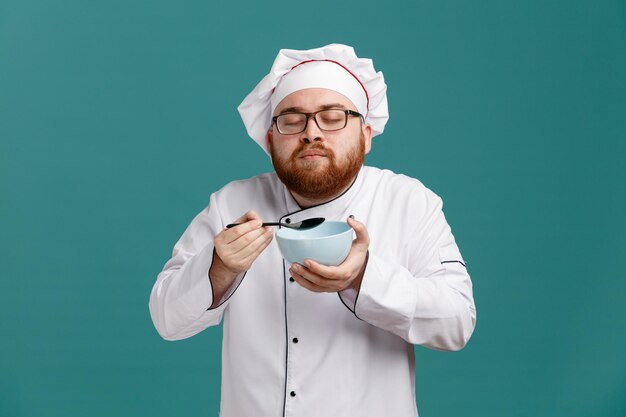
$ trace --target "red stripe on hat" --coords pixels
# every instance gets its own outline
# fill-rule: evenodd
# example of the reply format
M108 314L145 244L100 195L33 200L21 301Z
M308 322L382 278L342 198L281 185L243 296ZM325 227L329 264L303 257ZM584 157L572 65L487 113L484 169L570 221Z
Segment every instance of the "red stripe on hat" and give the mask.
M359 84L362 88L366 96L366 102L367 112L369 112L369 97L368 93L363 84L355 74L342 64L336 61L327 59L321 60L311 60L303 61L293 66L288 72L283 75L283 77L288 73L297 67L303 64L311 62L325 61L334 63L340 66L350 74Z

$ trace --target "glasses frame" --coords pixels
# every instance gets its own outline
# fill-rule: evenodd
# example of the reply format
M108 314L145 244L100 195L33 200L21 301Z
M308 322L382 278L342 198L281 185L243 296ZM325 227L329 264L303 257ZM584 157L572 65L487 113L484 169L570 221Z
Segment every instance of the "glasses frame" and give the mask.
M283 135L292 135L299 134L305 131L308 125L309 119L313 118L318 128L322 131L327 132L331 132L340 130L344 129L347 125L348 120L348 116L357 116L363 119L363 115L360 113L352 110L346 109L334 109L330 108L317 111L312 113L294 112L288 112L280 114L276 116L272 117L272 125L276 125L278 132ZM325 129L321 128L316 118L317 114L328 110L337 111L343 111L346 115L344 124L341 128L333 129ZM284 115L288 115L289 114L301 114L306 116L305 124L302 130L297 132L289 133L283 133L278 126L277 122L278 118Z

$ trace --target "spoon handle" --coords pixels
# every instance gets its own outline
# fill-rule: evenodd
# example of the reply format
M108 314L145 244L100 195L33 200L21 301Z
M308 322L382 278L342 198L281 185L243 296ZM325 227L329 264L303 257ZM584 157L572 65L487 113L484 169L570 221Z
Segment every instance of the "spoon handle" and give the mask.
M278 222L268 222L266 223L262 223L262 227L269 226L279 226L282 224ZM231 228L239 225L243 223L235 223L233 224L229 224L225 227L230 228Z

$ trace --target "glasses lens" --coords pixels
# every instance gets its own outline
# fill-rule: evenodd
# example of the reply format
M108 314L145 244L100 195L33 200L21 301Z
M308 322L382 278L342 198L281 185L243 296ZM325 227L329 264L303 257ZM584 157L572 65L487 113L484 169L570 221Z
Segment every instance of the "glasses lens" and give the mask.
M295 113L288 113L278 116L277 121L276 121L279 132L285 134L299 133L303 130L307 119L305 114Z
M321 129L330 131L343 129L346 125L346 119L347 121L346 113L342 110L324 110L317 113L316 118L318 124Z

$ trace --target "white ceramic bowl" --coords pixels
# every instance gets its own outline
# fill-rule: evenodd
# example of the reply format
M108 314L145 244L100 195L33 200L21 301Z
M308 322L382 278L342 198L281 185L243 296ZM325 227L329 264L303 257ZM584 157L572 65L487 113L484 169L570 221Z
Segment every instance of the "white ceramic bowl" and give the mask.
M281 227L276 233L276 238L281 252L283 256L288 262L303 264L305 259L311 259L319 263L330 266L336 266L342 263L347 256L350 250L353 238L353 230L346 222L332 221L326 221L321 224L311 229L305 230L297 230Z

